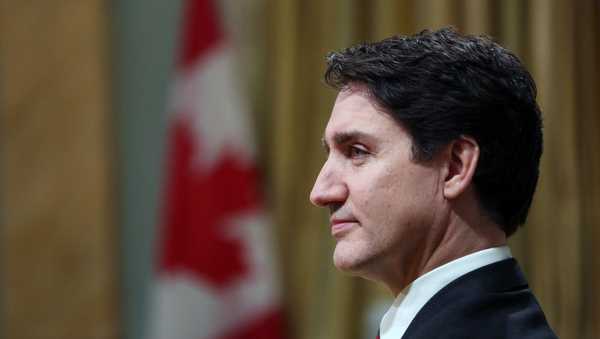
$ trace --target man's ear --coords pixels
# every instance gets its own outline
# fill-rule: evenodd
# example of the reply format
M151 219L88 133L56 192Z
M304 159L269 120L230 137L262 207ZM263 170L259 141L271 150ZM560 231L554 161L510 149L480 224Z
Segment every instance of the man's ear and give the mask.
M447 174L444 182L443 189L444 197L448 199L454 199L461 195L468 187L472 181L478 162L480 152L479 147L475 139L463 135L449 144L447 151Z

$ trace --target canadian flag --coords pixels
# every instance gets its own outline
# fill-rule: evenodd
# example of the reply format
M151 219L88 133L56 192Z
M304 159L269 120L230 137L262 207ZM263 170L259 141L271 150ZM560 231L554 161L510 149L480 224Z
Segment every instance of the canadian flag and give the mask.
M160 236L159 266L154 283L147 339L236 339L240 338L275 339L283 338L282 314L274 271L273 255L270 251L269 231L258 188L258 175L255 160L255 149L245 104L237 92L231 51L219 22L215 5L209 0L188 0L185 7L182 43L171 101L170 113L168 171L166 186L166 205Z

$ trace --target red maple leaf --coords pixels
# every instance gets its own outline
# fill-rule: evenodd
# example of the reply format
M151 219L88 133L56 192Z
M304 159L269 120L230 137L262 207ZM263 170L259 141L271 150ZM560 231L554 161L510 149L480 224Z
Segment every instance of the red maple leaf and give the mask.
M247 274L249 269L245 257L245 248L242 237L235 236L230 228L236 226L227 222L233 217L256 208L259 201L257 189L257 172L254 166L242 163L232 152L223 151L216 164L207 171L201 164L195 163L193 159L198 159L196 145L188 128L182 121L176 121L173 127L171 139L172 143L168 171L165 221L163 225L163 244L161 262L161 269L167 272L181 271L194 274L200 279L217 287L225 287L231 282Z

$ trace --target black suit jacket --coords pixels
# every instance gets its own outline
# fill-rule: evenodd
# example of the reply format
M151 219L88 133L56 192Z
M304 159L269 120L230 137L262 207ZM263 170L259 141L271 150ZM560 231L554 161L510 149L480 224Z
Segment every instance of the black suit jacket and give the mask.
M417 314L401 339L542 339L548 339L557 338L549 326L541 309L536 299L532 293L516 261L512 258L485 266L460 277L443 288L430 299Z

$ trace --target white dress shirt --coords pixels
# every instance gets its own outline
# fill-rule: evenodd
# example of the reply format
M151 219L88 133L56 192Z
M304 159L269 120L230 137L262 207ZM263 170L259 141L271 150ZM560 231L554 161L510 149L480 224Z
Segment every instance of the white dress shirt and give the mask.
M456 279L481 267L500 261L507 259L512 257L510 250L507 246L502 246L479 251L454 260L436 268L421 276L414 281L399 294L389 309L383 317L380 326L380 339L397 339L401 338L412 321L421 308L439 291L444 287Z

